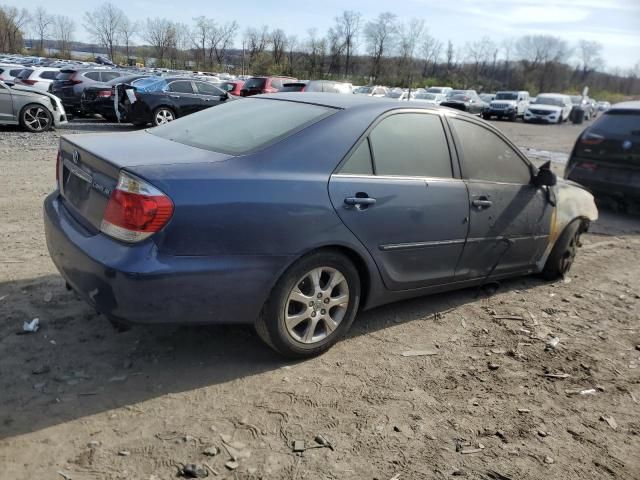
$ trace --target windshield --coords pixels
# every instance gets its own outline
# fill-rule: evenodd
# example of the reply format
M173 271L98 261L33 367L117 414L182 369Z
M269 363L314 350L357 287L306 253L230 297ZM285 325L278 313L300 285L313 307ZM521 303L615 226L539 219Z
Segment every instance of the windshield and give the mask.
M356 89L356 93L363 94L369 94L372 92L373 88L374 87L369 87L363 86Z
M551 105L556 106L563 107L564 105L563 101L559 98L553 97L548 97L540 96L536 98L535 104L540 105Z
M605 133L609 133L617 135L627 135L640 136L640 111L626 110L609 110L593 125L592 129Z
M495 100L517 100L518 96L518 94L517 93L507 92L498 92L495 97Z
M266 79L264 78L249 78L245 83L243 87L245 89L260 89L264 88L266 83Z
M419 93L421 94L417 94L415 98L417 99L430 100L435 100L437 99L437 95L432 93Z
M336 110L328 107L295 102L248 98L244 100L231 102L190 115L178 120L149 130L153 135L195 147L234 155L245 154L281 140L290 135L336 112Z
M442 91L443 89L439 87L430 87L432 88L428 88L427 91L429 93L438 93L436 94L442 93Z
M450 97L450 100L462 101L465 102L469 100L469 98L467 95L461 94L455 94Z

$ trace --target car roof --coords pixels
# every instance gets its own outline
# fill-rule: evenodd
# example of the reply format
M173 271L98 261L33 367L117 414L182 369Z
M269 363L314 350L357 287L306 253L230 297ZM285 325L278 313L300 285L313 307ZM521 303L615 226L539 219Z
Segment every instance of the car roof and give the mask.
M611 109L608 111L615 110L640 110L640 101L628 101L624 102L620 102L612 105Z
M568 97L570 96L565 94L551 93L541 93L537 95L539 96L537 97L545 96L543 97L548 97L563 98Z

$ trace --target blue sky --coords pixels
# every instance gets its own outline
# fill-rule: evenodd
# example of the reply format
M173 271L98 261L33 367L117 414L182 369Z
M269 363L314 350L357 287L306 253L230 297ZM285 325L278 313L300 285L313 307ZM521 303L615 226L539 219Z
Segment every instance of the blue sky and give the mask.
M362 12L365 21L384 11L392 11L403 21L413 17L424 18L431 34L446 43L450 38L458 47L487 35L498 43L507 38L530 34L553 34L573 43L581 39L596 40L604 45L603 56L608 70L617 67L628 68L640 62L640 0L407 0L398 3L385 0L354 0L350 2L327 0L303 2L288 0L273 1L265 0L241 0L237 2L202 0L111 0L114 4L123 9L131 19L141 20L157 16L189 24L194 16L204 15L220 22L237 20L242 30L249 26L267 25L271 28L281 28L301 39L306 38L308 29L315 28L322 34L330 27L335 16L346 9ZM100 5L103 0L21 0L6 0L2 3L32 9L41 5L53 14L64 14L73 18L78 25L75 40L90 40L82 25L82 14Z

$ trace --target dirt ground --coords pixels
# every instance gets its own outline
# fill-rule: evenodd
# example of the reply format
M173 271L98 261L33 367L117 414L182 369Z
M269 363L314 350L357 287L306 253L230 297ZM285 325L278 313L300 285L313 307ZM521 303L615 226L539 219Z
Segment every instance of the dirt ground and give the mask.
M129 130L127 126L108 126L85 120L53 133L34 135L0 127L0 415L0 479L172 479L183 464L198 463L212 479L445 479L457 476L472 479L640 479L640 218L605 211L587 236L569 278L552 284L533 277L504 282L496 291L471 289L393 304L360 314L347 338L323 356L303 362L285 362L263 346L249 327L138 327L117 334L104 319L65 288L46 252L41 215L42 200L53 188L57 136L70 132ZM543 126L493 122L522 147L568 154L582 126ZM292 452L294 440L316 448L315 436L323 435L334 447ZM39 317L42 328L34 334L19 335L23 322ZM406 357L401 352L426 349L429 355ZM238 465L233 471L224 465L235 456ZM560 339L555 348L546 346L552 335Z

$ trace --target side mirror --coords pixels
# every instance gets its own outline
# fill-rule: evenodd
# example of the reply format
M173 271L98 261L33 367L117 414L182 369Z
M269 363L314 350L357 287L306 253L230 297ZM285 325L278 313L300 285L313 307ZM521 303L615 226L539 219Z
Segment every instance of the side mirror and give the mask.
M220 94L220 98L223 102L224 101L229 99L229 94L228 92L224 92L221 96Z
M550 165L550 161L546 161L539 169L537 174L533 180L534 185L538 187L547 186L553 186L557 184L557 176L551 170Z

